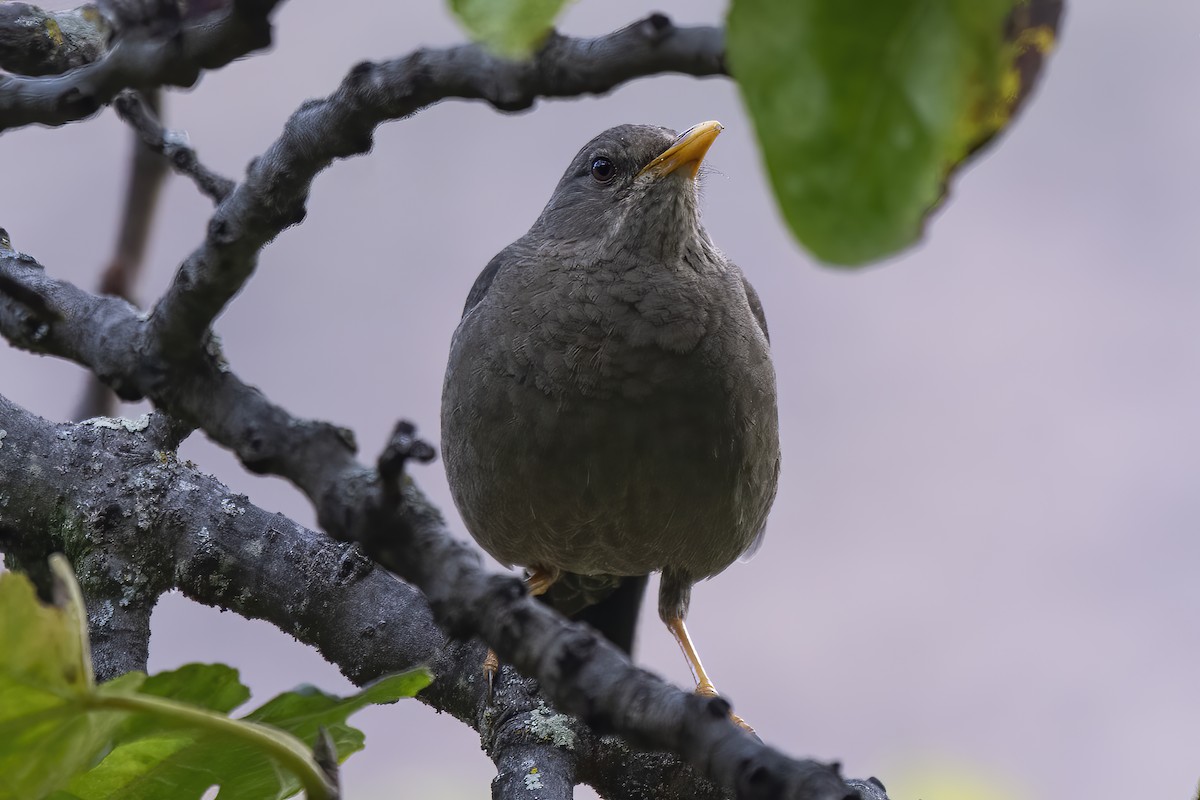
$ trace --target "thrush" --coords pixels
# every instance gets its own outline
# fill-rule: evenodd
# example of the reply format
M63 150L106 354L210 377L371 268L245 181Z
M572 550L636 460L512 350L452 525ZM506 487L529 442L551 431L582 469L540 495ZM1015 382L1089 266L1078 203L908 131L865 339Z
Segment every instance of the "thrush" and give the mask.
M441 409L443 458L453 498L473 539L499 562L526 568L528 589L565 614L590 621L629 652L647 574L661 572L658 613L687 657L699 694L717 694L685 625L693 584L719 573L757 544L775 495L780 462L775 378L762 303L738 267L716 247L699 220L697 178L702 160L723 126L711 120L678 135L668 128L626 124L603 132L578 151L531 230L493 257L472 286L451 345ZM489 679L497 664L489 653Z

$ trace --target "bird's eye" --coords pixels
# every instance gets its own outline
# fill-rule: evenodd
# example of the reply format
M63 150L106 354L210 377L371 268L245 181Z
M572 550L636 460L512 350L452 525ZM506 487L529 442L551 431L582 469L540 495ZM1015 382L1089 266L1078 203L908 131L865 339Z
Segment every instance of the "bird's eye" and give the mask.
M606 183L612 180L616 173L616 169L612 162L606 158L598 158L593 161L591 169L591 174L594 179L601 183Z

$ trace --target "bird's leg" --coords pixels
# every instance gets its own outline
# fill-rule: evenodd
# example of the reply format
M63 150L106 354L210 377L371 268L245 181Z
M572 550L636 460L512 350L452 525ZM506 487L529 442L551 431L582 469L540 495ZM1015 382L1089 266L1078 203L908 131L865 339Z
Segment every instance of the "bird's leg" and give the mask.
M687 660L696 684L695 693L702 696L709 697L719 696L716 688L703 667L701 660L688 632L682 616L675 616L665 621L668 628L681 648ZM755 730L739 716L730 712L730 717L732 721L753 735Z
M696 683L696 693L705 696L714 696L718 694L715 687L705 670L688 632L683 618L674 618L666 622L668 627L684 654L689 664L693 678Z
M544 594L558 579L561 573L557 569L538 567L531 567L525 579L526 587L530 596L534 597ZM489 701L493 694L495 677L499 669L499 663L498 658L494 651L489 648L482 668L487 678Z
M667 567L662 572L659 594L659 616L671 632L684 654L696 683L696 693L702 696L713 697L719 694L704 668L684 622L690 601L691 590L694 580L689 574L676 568ZM750 733L754 733L753 728L738 716L730 712L731 720Z

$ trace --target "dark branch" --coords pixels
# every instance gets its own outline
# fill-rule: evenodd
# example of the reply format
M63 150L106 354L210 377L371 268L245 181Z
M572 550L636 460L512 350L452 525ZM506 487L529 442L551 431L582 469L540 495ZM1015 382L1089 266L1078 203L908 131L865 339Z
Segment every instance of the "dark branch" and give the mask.
M98 585L84 588L83 594L88 613L93 665L97 680L104 681L134 670L146 671L149 652L150 616L158 596L146 597L137 592L132 593L120 583L120 576L135 574L137 567L118 553L96 551L92 556L104 562L103 568L87 564L75 565L78 573Z
M32 124L58 125L89 117L125 89L147 89L163 86L191 87L204 70L222 67L235 59L271 45L269 17L280 0L230 0L215 11L208 11L211 3L196 3L186 6L197 10L198 16L192 17L186 12L173 18L150 20L119 20L112 46L93 60L59 75L39 77L0 74L0 131Z
M113 102L114 108L120 117L133 128L145 148L166 158L177 171L193 180L202 193L217 203L221 202L235 189L235 182L212 171L202 164L193 148L188 145L184 134L164 129L157 117L157 109L148 107L136 91L126 90L117 95Z
M204 341L204 333L253 272L260 249L286 228L303 221L311 180L335 160L369 152L375 127L385 121L406 117L438 101L451 98L482 100L505 112L530 108L539 97L567 97L604 93L633 78L671 72L701 76L725 74L723 31L712 27L678 28L663 15L655 15L606 36L582 40L553 34L529 62L500 59L479 45L464 45L441 50L419 50L401 59L378 63L364 62L352 69L336 92L323 100L307 103L292 115L279 139L252 164L243 183L219 206L209 224L206 241L183 262L173 284L153 311L154 338L162 350L176 357L187 355Z
M21 2L0 3L0 69L28 76L59 74L94 61L105 52L111 27L94 4L89 3L74 9L53 11Z
M157 150L140 140L138 131L131 139L130 172L122 215L122 221L113 257L102 276L99 288L101 293L134 302L134 289L144 258L157 203L167 172L167 163L161 156L161 148ZM162 100L162 90L154 89L147 93L144 101L134 92L129 93L133 102L148 115L159 113Z
M847 785L859 792L861 800L888 800L885 787L883 783L877 778L873 777L866 780L854 779L847 780Z
M530 733L519 724L513 726L514 740L505 743L500 757L496 759L497 775L492 784L492 800L514 800L521 798L535 797L539 800L572 800L576 783L573 753L565 748L547 747L544 743L528 741Z
M340 768L336 747L331 736L325 727L321 725L318 729L316 740L314 744L314 759L322 771L333 790L329 800L341 800L342 794L340 779Z

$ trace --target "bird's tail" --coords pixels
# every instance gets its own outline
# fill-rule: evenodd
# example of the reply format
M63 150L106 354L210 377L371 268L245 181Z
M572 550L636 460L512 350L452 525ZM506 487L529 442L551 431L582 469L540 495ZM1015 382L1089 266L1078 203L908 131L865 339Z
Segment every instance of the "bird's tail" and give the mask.
M603 635L631 656L638 618L648 579L646 575L622 578L617 588L603 600L580 611L574 618L588 623L599 630Z
M646 575L615 578L607 576L586 576L564 573L541 599L570 618L588 623L628 654L632 654L638 616L648 580Z

